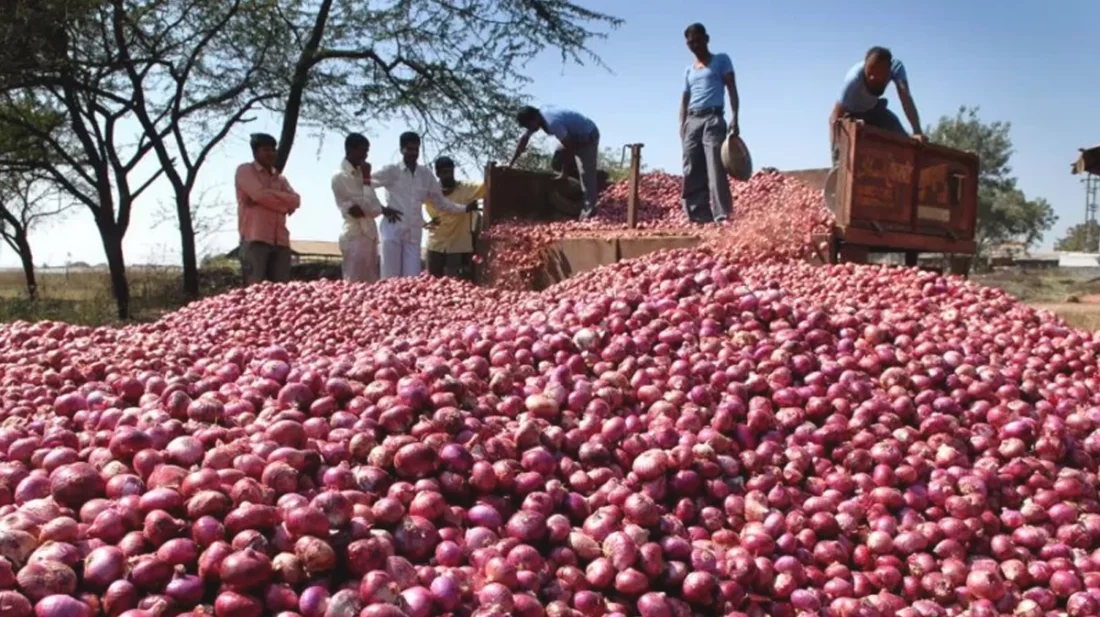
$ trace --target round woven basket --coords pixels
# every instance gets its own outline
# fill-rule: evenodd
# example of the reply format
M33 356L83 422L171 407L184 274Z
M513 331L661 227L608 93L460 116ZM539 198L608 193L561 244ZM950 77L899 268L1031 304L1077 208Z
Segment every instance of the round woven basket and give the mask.
M730 176L740 181L746 181L752 177L753 169L751 155L745 143L741 138L730 135L722 145L721 156L723 164Z

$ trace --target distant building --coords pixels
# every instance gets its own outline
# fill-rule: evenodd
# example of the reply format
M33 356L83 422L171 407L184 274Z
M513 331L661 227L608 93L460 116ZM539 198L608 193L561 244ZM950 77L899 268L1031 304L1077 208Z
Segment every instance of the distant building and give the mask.
M291 240L290 244L292 264L342 261L342 255L337 242L317 241L303 241ZM225 257L232 259L237 259L239 254L239 247L235 247Z
M1100 254L1092 253L1063 252L1059 254L1059 267L1064 268L1095 268L1100 267Z

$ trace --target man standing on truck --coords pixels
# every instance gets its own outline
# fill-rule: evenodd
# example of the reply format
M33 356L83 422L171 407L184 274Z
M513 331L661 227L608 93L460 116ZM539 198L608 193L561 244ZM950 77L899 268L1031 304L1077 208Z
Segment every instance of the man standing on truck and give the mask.
M438 210L430 197L424 203L430 219L427 260L429 273L436 277L453 274L459 278L472 281L472 269L474 252L473 227L476 214L471 212L453 213ZM457 181L455 177L455 163L450 157L442 156L435 160L435 172L444 195L454 203L477 207L477 201L484 197L484 184Z
M549 134L557 137L561 144L562 156L575 158L584 198L584 206L580 214L580 220L591 218L596 212L598 193L597 171L599 147L599 131L594 122L585 116L575 111L550 107L537 108L525 105L517 114L517 121L526 131L519 141L509 166L513 166L527 147L531 136L540 129ZM564 169L559 177L565 177Z
M417 163L420 151L421 139L417 133L405 132L398 138L403 160L401 164L389 164L371 176L372 186L387 189L387 207L400 212L400 217L384 218L380 226L381 248L381 275L383 279L418 275L421 271L421 241L424 224L422 209L425 200L430 198L437 211L457 213L473 212L478 204L464 205L456 204L443 195L439 182L431 171Z
M729 56L724 53L713 53L708 49L709 37L703 24L695 23L685 29L686 45L696 60L686 68L680 111L680 132L683 149L683 174L682 195L684 208L690 220L697 223L724 222L732 212L732 200L727 173L721 158L722 147L728 136L739 136L739 99L733 66ZM728 128L724 117L723 105L726 93L730 98L731 118Z
M257 133L251 136L250 144L254 160L237 167L235 178L240 236L239 255L245 286L262 281L283 282L290 280L291 256L287 217L298 209L301 200L283 175L275 169L276 139L269 134Z
M892 52L884 47L875 46L868 50L863 61L853 66L847 73L840 99L835 104L830 117L830 132L834 164L838 158L837 139L841 120L848 119L863 122L869 125L904 135L909 135L896 115L887 108L887 99L882 97L889 83L894 83L904 111L913 130L913 138L922 142L926 141L921 128L917 109L913 101L905 68L902 62L893 56Z

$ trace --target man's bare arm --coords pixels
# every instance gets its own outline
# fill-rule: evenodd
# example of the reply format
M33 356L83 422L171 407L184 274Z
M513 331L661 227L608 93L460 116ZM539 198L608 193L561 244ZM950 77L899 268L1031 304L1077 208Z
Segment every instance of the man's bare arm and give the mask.
M914 137L919 138L923 138L923 134L918 113L917 108L913 100L908 82L895 82L904 112L912 128Z
M682 97L680 109L680 133L682 139L684 137L688 112L688 107L690 96L689 92L685 92Z
M829 118L829 127L830 143L835 145L835 143L839 133L839 123L845 111L843 105L839 102L835 103Z
M724 80L730 101L731 115L730 128L734 135L739 135L739 96L736 84L735 74L731 72L724 76Z
M515 152L508 166L513 166L526 149L533 132L533 131L528 130L520 139L515 150Z

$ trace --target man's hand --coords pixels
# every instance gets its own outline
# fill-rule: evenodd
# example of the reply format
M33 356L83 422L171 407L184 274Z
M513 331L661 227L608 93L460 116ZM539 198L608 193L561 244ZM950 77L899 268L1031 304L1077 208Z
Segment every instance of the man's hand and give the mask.
M387 220L391 223L395 223L399 221L403 217L402 212L393 208L386 206L382 206L382 214L386 220Z
M466 208L466 213L471 213L477 211L478 209L479 204L477 202L473 202L469 204L468 204Z
M361 208L357 205L353 205L352 207L348 209L348 214L355 218L362 218L366 215Z
M927 136L922 133L917 133L912 136L914 140L918 142L923 144L928 142Z
M424 224L424 228L430 230L434 230L439 226L440 220L438 217L434 217Z
M739 123L737 119L734 119L730 126L729 130L729 134L734 137L739 137L740 130L739 127Z

